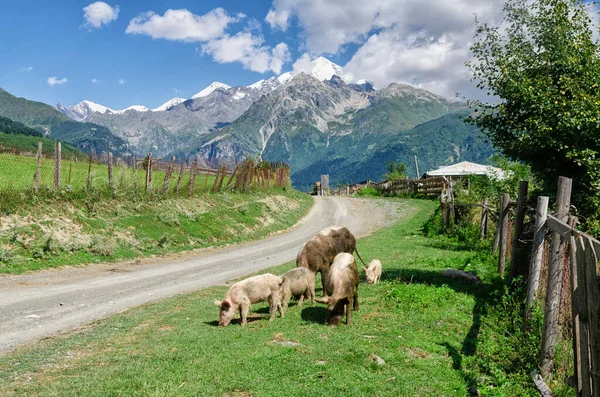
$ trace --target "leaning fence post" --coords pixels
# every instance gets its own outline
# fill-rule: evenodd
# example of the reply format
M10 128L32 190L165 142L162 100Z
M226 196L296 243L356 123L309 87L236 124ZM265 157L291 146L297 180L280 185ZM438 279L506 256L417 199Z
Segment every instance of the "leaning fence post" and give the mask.
M520 238L522 233L525 214L525 206L528 190L528 181L521 180L519 186L519 190L517 202L517 206L512 239L512 245L510 262L511 272L511 279L514 279L525 272L522 270L526 267L519 264L518 255L517 256L520 246Z
M540 359L540 373L546 379L551 379L552 371L554 366L555 348L558 332L559 309L562 290L562 275L564 264L566 243L566 239L558 232L552 231L551 257L548 272L546 295L546 302L544 312L544 322L542 340L542 345ZM557 196L556 217L564 221L569 211L570 203L572 180L565 177L559 177Z
M113 190L114 188L113 168L113 156L112 152L108 152L107 161L108 159L108 180L110 189Z
M88 167L88 171L86 185L87 188L90 188L91 184L91 176L92 160L92 156L90 153Z
M198 158L196 158L190 170L190 177L188 185L188 193L189 197L193 197L194 186L196 174L196 170L198 163Z
M161 190L163 195L167 192L170 182L171 177L174 167L175 160L175 156L172 156L171 160L166 171L165 176L163 183L162 189Z
M544 243L546 235L546 225L548 205L549 198L546 196L539 196L537 203L535 221L535 227L528 280L528 290L525 311L525 320L526 324L530 320L533 303L537 298L542 261L543 257Z
M37 159L37 163L36 170L34 176L34 191L37 192L39 191L40 171L41 171L42 159L42 142L38 142Z
M499 255L498 270L500 277L504 277L505 269L506 256L507 246L508 222L508 208L510 201L510 196L506 193L502 195L501 201L499 221Z
M487 207L488 203L488 199L486 198L485 198L482 203L481 221L480 224L480 240L482 240L486 237L487 233L488 212Z
M181 184L185 170L185 161L181 163L178 179L176 186L176 195L180 194L179 193Z
M60 189L61 185L61 144L58 140L55 145L55 157L54 178L54 186L57 190Z

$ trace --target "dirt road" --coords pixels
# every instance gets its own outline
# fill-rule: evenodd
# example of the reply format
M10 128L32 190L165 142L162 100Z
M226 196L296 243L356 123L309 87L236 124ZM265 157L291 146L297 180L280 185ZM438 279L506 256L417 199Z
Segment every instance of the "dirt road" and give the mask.
M75 328L96 319L154 300L222 283L262 269L278 265L294 259L301 245L322 228L333 225L345 225L358 237L369 234L396 218L398 206L391 201L334 197L315 198L315 204L310 213L295 226L286 232L256 242L162 258L115 264L94 265L86 267L49 270L30 274L0 277L0 352L10 351L19 345Z

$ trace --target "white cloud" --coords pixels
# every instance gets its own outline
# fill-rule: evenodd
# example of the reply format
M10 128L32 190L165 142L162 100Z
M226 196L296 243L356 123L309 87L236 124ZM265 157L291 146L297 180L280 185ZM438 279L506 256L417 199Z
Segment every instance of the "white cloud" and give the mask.
M91 81L94 85L95 84L101 81L95 78L92 78Z
M125 84L126 82L126 80L122 78L118 80L118 84L121 85Z
M290 16L290 11L286 9L281 9L283 10L277 11L270 9L265 18L265 21L270 25L272 29L279 29L282 31L286 31L288 27L288 20Z
M478 92L469 82L464 62L470 58L470 48L475 30L475 13L482 22L500 23L504 0L481 1L477 0L430 0L425 7L421 0L348 0L337 2L326 0L273 0L273 8L265 18L272 28L287 29L291 20L296 21L301 30L300 36L303 40L301 47L311 55L334 54L345 51L350 43L357 44L359 48L344 68L357 79L366 79L383 88L392 82L402 82L420 86L442 95L452 97L456 91L471 93Z
M176 94L181 94L185 92L184 90L176 88L172 88L172 91Z
M117 19L119 14L119 6L112 7L108 4L101 1L97 1L83 8L85 21L84 26L88 27L99 28L103 25L106 25L113 21Z
M171 40L177 40L189 42L208 41L222 36L226 27L230 24L237 22L246 16L242 13L235 16L231 16L222 8L216 8L201 16L191 13L188 9L168 10L161 16L151 11L146 13L141 14L131 20L126 30L126 33L137 34L144 34L150 36L155 39L161 38Z
M281 42L272 48L263 45L265 41L260 37L254 36L249 32L240 32L232 36L227 34L220 38L212 40L201 46L202 53L211 55L216 62L223 63L241 62L248 70L263 73L271 71L277 74L281 72L282 66L290 60L290 54L287 44Z
M47 80L48 85L52 86L51 87L55 85L59 85L64 84L68 82L68 79L66 78L58 79L57 77L53 76L54 77L49 77Z
M32 71L33 70L33 66L29 66L29 67L22 68L21 71L28 72Z

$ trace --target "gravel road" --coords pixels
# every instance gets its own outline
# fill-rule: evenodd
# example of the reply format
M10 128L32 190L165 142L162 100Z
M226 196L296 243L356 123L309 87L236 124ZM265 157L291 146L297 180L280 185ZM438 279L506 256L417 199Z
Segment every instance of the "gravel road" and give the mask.
M0 276L0 352L7 352L20 345L70 330L89 322L140 304L213 285L217 285L269 267L279 265L294 259L302 243L324 228L333 225L344 225L357 237L365 236L398 218L398 206L395 202L386 200L334 197L315 197L315 203L310 213L291 229L260 241L174 256L137 261L48 270L28 274Z

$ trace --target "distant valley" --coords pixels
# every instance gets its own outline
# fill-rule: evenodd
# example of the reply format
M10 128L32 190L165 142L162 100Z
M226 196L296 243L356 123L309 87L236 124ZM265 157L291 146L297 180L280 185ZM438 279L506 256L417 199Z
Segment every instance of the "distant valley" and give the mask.
M63 140L85 151L99 153L109 149L121 155L132 153L141 158L151 151L154 157L200 158L204 164L235 163L248 156L269 160L286 161L291 165L293 183L297 188L308 189L321 173L329 173L332 183L345 183L368 179L380 179L385 172L387 161L401 161L407 164L410 175L415 176L413 156L417 155L421 171L463 160L487 162L493 151L479 130L461 121L469 111L463 102L449 100L425 90L402 84L391 84L387 87L376 88L366 81L356 80L345 74L342 68L321 57L316 59L306 73L287 73L246 86L231 87L216 81L190 98L173 98L153 110L138 104L119 111L88 100L72 106L57 105L55 109L47 105L14 97L0 90L0 114L42 131L51 137Z

